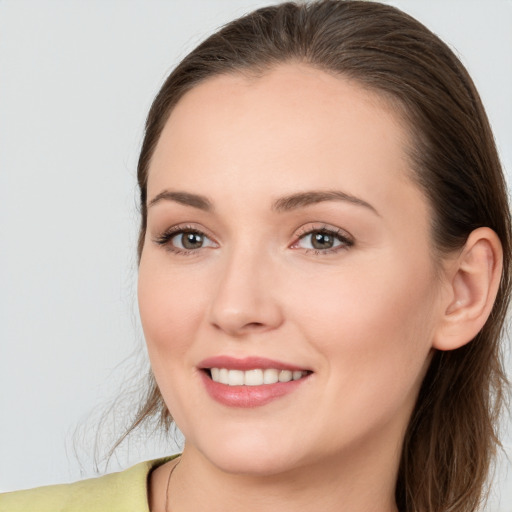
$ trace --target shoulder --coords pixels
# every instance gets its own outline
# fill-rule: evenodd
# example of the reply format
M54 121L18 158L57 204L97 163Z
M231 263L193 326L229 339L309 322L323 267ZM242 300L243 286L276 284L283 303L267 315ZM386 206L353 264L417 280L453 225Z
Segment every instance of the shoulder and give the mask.
M0 511L5 512L101 512L148 512L147 489L147 479L151 470L170 460L172 457L160 459L140 463L124 471L110 474L73 483L47 486L32 489L0 494Z

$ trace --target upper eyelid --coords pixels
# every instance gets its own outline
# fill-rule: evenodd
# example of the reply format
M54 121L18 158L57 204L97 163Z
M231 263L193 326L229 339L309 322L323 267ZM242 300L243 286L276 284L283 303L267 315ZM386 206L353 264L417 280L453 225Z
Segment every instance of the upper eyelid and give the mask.
M354 241L354 238L347 230L327 224L323 223L318 223L318 225L313 225L317 223L310 223L301 227L295 235L298 239L306 235L316 232L321 232L323 231Z
M178 234L182 232L193 232L201 234L212 240L218 243L215 236L213 236L209 230L201 226L197 226L192 223L185 224L178 224L167 228L163 230L156 235L157 238L168 235L173 235Z
M200 249L211 248L211 246L194 249L187 249L174 246L171 242L173 238L183 233L190 232L202 235L203 236L218 246L218 242L212 237L206 233L204 229L197 228L189 224L187 225L178 225L172 226L153 236L151 241L169 252L178 255L192 255L198 252Z
M208 239L216 245L218 245L218 242L215 238L208 234L204 228L195 227L189 223L185 224L180 224L169 227L152 235L151 238L152 242L162 247L167 247L167 250L171 250L169 246L172 246L171 241L173 238L181 233L189 232L193 232L201 235ZM197 251L197 249L180 249L176 247L171 252L187 252L191 253Z

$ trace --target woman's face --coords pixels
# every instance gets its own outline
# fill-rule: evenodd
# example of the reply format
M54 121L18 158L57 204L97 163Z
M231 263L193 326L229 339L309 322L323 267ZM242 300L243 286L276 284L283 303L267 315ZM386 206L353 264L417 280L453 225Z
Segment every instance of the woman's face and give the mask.
M257 474L276 473L324 460L357 462L363 456L396 462L402 437L425 372L440 315L440 281L435 276L429 233L430 217L427 201L413 180L406 155L407 131L383 100L353 83L304 66L290 64L278 67L258 78L232 75L209 79L186 94L174 109L164 129L151 162L148 187L148 223L139 276L139 306L152 367L165 402L186 439L186 448L225 470Z

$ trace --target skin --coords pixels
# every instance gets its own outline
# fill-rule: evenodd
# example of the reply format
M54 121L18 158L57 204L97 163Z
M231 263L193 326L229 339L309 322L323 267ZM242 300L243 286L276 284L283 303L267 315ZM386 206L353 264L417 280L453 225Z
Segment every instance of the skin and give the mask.
M233 74L207 80L187 93L174 109L159 140L149 169L148 202L167 190L207 196L214 209L207 211L169 199L156 200L148 209L148 227L139 271L139 306L151 364L165 402L187 440L182 459L172 478L170 504L173 512L198 510L295 511L395 511L394 488L404 433L435 343L446 330L447 305L455 303L454 276L461 263L455 258L439 269L432 256L429 204L413 180L406 154L408 130L384 101L350 81L294 63L277 67L257 78ZM223 406L209 397L199 376L198 362L216 355L267 357L314 371L296 391L261 407L242 409ZM367 204L344 200L327 200L279 212L271 207L280 198L305 191L341 191ZM203 246L186 254L173 252L173 242L155 243L173 225L206 233ZM170 462L152 473L149 497L152 511L163 510ZM315 250L308 232L327 227L351 241L336 240L338 251Z

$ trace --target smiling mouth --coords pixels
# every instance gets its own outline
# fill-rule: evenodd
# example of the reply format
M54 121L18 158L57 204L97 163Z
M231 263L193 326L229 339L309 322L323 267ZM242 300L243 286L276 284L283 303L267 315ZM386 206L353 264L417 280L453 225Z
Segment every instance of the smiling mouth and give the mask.
M222 368L205 368L204 371L214 382L230 386L259 386L269 384L284 383L299 380L313 373L308 370L282 370L273 368L242 370Z
M308 369L285 362L259 357L249 357L241 358L222 355L208 358L200 362L198 366L203 383L208 394L212 399L224 406L242 409L252 409L263 406L283 397L297 392L303 387L303 383L311 377L314 372Z

